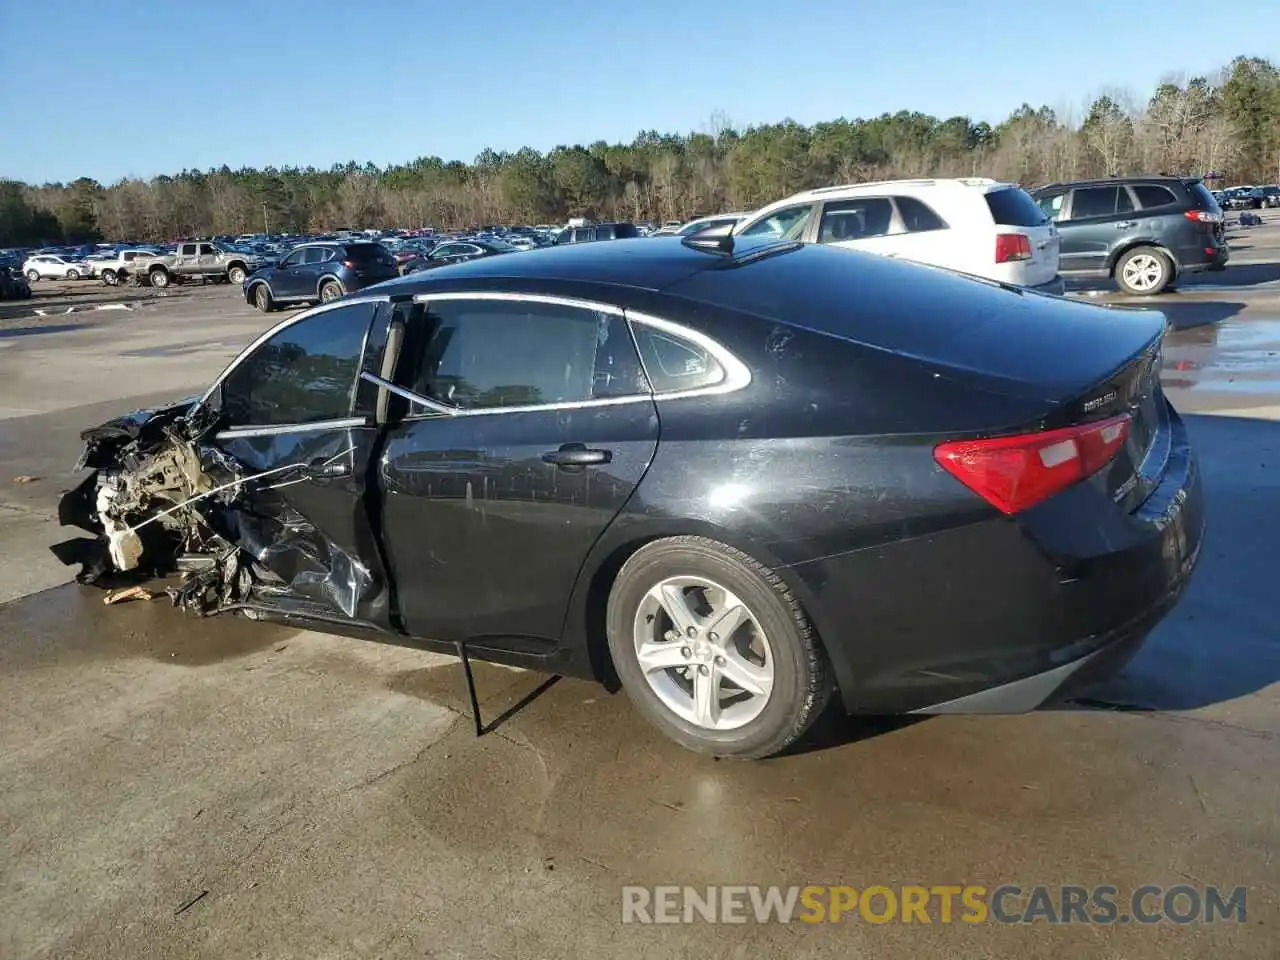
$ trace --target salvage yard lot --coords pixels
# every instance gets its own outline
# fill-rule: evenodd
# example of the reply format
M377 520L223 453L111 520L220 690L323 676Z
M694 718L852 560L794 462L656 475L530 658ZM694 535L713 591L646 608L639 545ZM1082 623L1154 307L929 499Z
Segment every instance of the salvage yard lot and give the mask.
M0 956L401 957L444 956L956 956L995 953L1032 957L1273 956L1280 904L1275 855L1280 836L1276 765L1280 758L1280 643L1275 630L1280 427L1280 217L1238 235L1228 271L1194 278L1155 302L1176 325L1166 347L1165 387L1188 420L1206 478L1210 527L1203 562L1186 597L1127 670L1074 708L1008 718L942 717L916 722L828 719L796 755L759 763L714 763L669 743L625 702L593 685L480 664L476 680L493 733L473 738L458 664L445 657L230 618L184 618L161 601L104 607L101 592L75 586L45 548L64 536L52 512L79 450L78 431L117 413L194 393L269 322L226 285L184 289L121 309L32 318L0 315L0 595L0 935ZM905 926L621 926L622 886L665 884L905 884L1206 884L1248 888L1248 921L1202 926L1029 927ZM87 284L32 304L102 301Z

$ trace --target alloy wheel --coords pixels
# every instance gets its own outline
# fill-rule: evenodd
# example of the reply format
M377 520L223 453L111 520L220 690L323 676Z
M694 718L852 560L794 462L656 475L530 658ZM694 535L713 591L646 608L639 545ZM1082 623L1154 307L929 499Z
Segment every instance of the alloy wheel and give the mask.
M1164 265L1156 256L1149 254L1140 254L1129 259L1125 264L1123 270L1123 279L1130 288L1139 291L1146 291L1156 289L1163 280L1164 272Z
M633 630L636 658L650 688L667 709L685 721L703 729L720 731L740 728L758 717L767 705L774 686L774 660L771 646L755 615L739 597L720 584L700 576L680 576L664 579L648 590L637 609Z

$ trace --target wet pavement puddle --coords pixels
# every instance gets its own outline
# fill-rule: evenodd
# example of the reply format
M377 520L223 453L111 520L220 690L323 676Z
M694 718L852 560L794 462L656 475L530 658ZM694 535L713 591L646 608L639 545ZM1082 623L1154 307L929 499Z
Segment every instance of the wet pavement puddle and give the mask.
M1280 390L1280 317L1256 317L1245 319L1228 319L1216 324L1209 324L1172 332L1166 339L1162 380L1166 388L1198 389L1229 392L1270 393Z

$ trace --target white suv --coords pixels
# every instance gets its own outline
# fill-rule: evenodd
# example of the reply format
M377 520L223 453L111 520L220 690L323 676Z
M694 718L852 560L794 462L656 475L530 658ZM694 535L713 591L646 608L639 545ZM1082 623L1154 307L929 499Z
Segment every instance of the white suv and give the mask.
M22 271L32 283L43 278L76 280L90 277L92 272L91 265L81 260L73 260L59 255L42 254L29 257L22 265Z
M912 261L1051 293L1062 293L1063 285L1059 272L1059 237L1056 227L1026 192L1016 185L985 178L961 178L888 181L814 189L766 206L734 228L733 236L768 236L804 242L828 244Z

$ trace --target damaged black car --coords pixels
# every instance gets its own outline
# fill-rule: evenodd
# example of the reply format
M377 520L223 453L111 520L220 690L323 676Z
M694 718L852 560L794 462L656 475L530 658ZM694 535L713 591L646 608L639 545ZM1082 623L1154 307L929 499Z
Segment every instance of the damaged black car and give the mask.
M82 466L94 471L61 501L60 521L90 533L52 548L87 583L106 585L164 577L175 605L198 616L236 612L358 636L622 685L647 719L686 747L725 757L768 757L799 739L834 695L850 713L1010 712L1032 709L1125 662L1181 594L1197 561L1204 522L1199 475L1184 425L1159 387L1164 318L1154 311L1119 311L858 253L797 244L690 238L578 245L485 259L388 282L287 318L256 339L200 397L87 430Z

